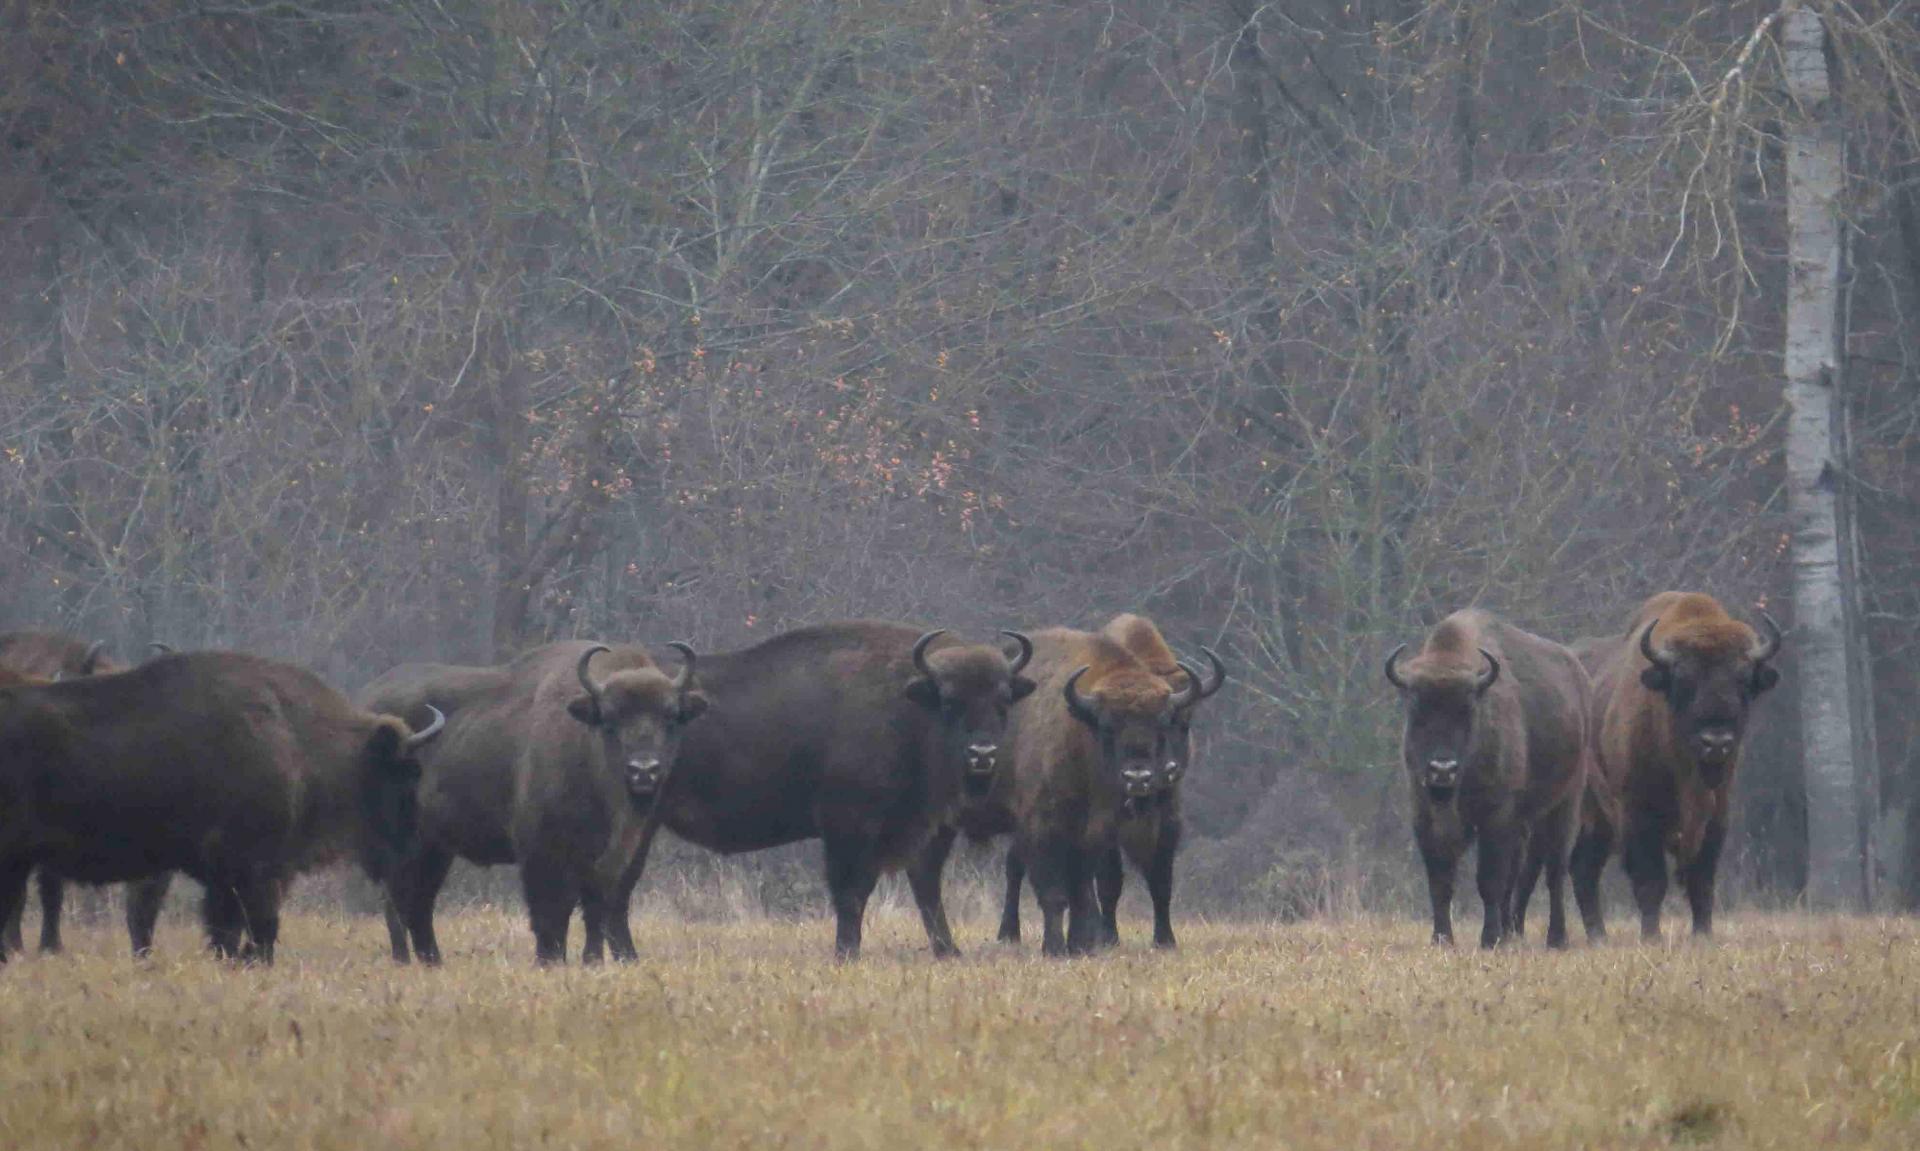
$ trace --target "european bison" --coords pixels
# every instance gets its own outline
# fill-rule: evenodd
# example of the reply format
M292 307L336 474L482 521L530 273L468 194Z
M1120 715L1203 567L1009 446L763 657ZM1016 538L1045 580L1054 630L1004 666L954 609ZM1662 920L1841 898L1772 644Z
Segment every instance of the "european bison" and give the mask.
M0 635L0 667L30 678L51 681L122 671L124 666L104 652L106 642L98 640L86 643L72 637L42 632L19 632ZM150 949L154 925L168 889L171 876L164 874L128 885L126 919L133 953L144 956ZM62 949L60 925L65 883L58 873L43 866L35 874L41 909L40 951L49 955ZM22 951L24 899L0 936L0 948Z
M1590 734L1609 807L1588 819L1575 853L1574 886L1584 910L1590 903L1598 916L1600 871L1617 840L1640 914L1643 938L1657 938L1668 879L1666 853L1673 854L1690 905L1694 934L1711 934L1715 877L1726 828L1728 805L1749 712L1755 700L1778 683L1779 673L1770 663L1780 650L1782 634L1770 616L1760 613L1766 636L1732 618L1715 598L1699 593L1663 592L1643 603L1623 636L1583 646L1597 694Z
M1385 677L1402 695L1406 711L1402 753L1412 790L1415 837L1427 870L1435 943L1453 943L1451 908L1458 859L1477 838L1477 886L1483 902L1482 947L1493 947L1517 929L1517 880L1525 852L1527 870L1545 866L1550 904L1547 945L1560 949L1567 945L1564 899L1566 869L1588 771L1586 729L1590 690L1588 676L1568 649L1476 609L1450 614L1431 630L1419 655L1403 661L1404 643L1385 660Z
M209 938L220 953L272 962L282 890L294 875L352 852L372 870L410 834L411 797L418 770L411 757L438 727L412 733L400 718L357 711L340 694L303 669L237 652L209 652L165 657L120 674L0 689L0 916L10 916L24 897L27 876L37 864L89 883L130 881L170 870L184 871L207 886L205 913Z
M1201 648L1212 667L1215 679L1201 687L1196 699L1175 716L1169 754L1157 790L1148 797L1130 797L1123 806L1117 846L1108 852L1095 877L1095 887L1106 944L1118 943L1117 910L1124 883L1123 856L1144 874L1154 906L1154 945L1165 948L1176 947L1170 912L1174 860L1183 832L1178 784L1190 765L1191 722L1196 705L1222 688L1227 675L1225 666L1211 649ZM1186 674L1156 626L1144 616L1123 612L1101 628L1101 634L1120 644L1176 691L1185 687ZM1020 892L1027 870L1016 849L1009 847L1005 865L1006 878L1003 914L998 936L1002 942L1018 942L1020 935Z
M456 856L483 865L518 863L540 964L563 962L571 913L579 905L586 928L585 962L599 961L608 937L616 959L635 955L625 916L607 917L633 856L651 831L653 802L669 778L686 732L708 703L694 682L695 652L677 643L684 667L671 677L641 648L569 640L532 649L502 667L407 665L390 671L363 689L358 702L369 709L406 712L430 704L448 715L446 732L422 759L415 847L387 876L389 937L395 961L408 962L411 952L430 965L441 960L432 918L436 897Z
M1180 724L1201 697L1202 678L1190 666L1179 664L1185 685L1176 690L1119 642L1105 635L1055 627L1032 636L1034 678L1041 689L1014 717L1008 730L1010 769L997 774L987 794L968 803L928 845L914 871L933 876L924 885L937 895L939 872L957 830L976 840L1011 833L1014 851L1030 877L1043 914L1043 952L1053 956L1088 951L1105 941L1093 891L1094 881L1120 843L1121 828L1130 811L1146 810L1183 766Z
M677 771L658 799L660 823L685 840L728 855L814 838L823 840L827 881L836 917L836 953L843 958L858 956L866 903L880 873L905 865L935 954L957 954L940 900L939 867L920 867L920 849L971 794L985 792L999 768L1009 709L1034 689L1021 671L1031 654L1031 642L1017 632L1002 632L1021 648L1013 658L995 646L958 644L942 631L926 632L891 622L856 621L801 628L735 653L702 657L702 685L714 701L714 719L688 734ZM643 848L610 915L624 921L628 896L644 865Z

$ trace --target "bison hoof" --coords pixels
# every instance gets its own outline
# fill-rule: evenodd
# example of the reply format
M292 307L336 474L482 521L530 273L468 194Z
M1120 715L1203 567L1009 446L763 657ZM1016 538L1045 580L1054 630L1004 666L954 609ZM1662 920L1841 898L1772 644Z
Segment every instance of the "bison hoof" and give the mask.
M1437 931L1433 933L1431 941L1432 945L1438 947L1452 947L1454 944L1454 938L1450 932Z

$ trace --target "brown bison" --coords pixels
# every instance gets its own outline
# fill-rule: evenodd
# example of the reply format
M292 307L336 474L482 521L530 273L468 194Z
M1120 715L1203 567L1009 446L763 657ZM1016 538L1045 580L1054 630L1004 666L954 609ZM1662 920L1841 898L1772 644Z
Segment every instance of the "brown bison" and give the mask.
M1174 717L1169 756L1163 770L1160 787L1149 797L1129 797L1123 806L1117 846L1108 852L1094 879L1105 943L1118 943L1117 910L1124 882L1124 861L1130 860L1146 879L1154 910L1154 943L1163 949L1177 946L1170 915L1174 860L1183 832L1178 784L1190 765L1191 725L1196 705L1222 688L1227 678L1225 665L1210 648L1201 647L1215 674L1211 683L1202 684L1197 697ZM1184 690L1187 674L1155 625L1143 616L1123 612L1101 628L1102 635L1122 645L1174 691ZM1006 879L1003 912L998 938L1004 942L1017 942L1020 937L1019 896L1027 870L1016 849L1010 846L1005 860Z
M1570 650L1476 609L1450 614L1431 630L1419 655L1403 661L1404 643L1386 658L1385 677L1402 695L1406 712L1401 753L1412 789L1415 837L1427 870L1435 943L1452 944L1451 906L1459 857L1477 840L1477 886L1483 902L1482 947L1493 947L1517 929L1517 879L1521 868L1545 867L1550 905L1547 944L1558 949L1567 945L1564 899L1566 870L1588 769L1586 729L1591 684Z
M371 710L407 712L430 705L448 715L446 732L421 759L416 846L387 875L389 941L396 961L440 962L433 918L434 903L455 857L483 865L518 863L540 964L563 962L572 910L580 906L586 930L585 961L599 961L608 936L616 959L635 955L624 915L610 919L606 914L643 839L650 834L652 805L671 774L678 748L708 702L694 682L695 652L676 643L684 666L671 677L641 648L569 640L532 649L502 667L407 665L390 671L361 690L359 704Z
M1779 673L1770 663L1782 647L1779 627L1763 612L1764 637L1730 616L1714 598L1698 593L1664 592L1649 599L1635 614L1625 635L1580 646L1596 688L1590 733L1604 802L1586 821L1574 855L1574 886L1584 912L1590 903L1598 919L1600 871L1617 840L1640 914L1643 937L1656 939L1668 881L1667 854L1672 853L1690 905L1695 934L1711 933L1715 876L1725 834L1729 800L1749 713L1755 700L1778 683Z
M940 902L939 869L920 866L920 850L971 794L984 794L996 777L1010 709L1035 688L1021 672L1031 655L1032 643L1017 632L1002 632L1020 647L1012 658L996 646L967 644L900 624L860 621L800 628L739 652L702 658L702 685L714 701L714 719L687 735L679 768L658 799L659 822L683 839L724 854L753 851L817 837L823 841L827 882L836 918L836 953L845 959L858 955L867 900L881 873L905 865L935 954L957 954ZM643 849L610 916L624 921L628 896L644 865Z
M292 876L353 852L373 871L412 833L409 818L417 767L412 758L438 725L413 733L402 719L355 710L340 694L303 669L237 652L209 652L165 657L120 674L0 689L0 916L12 916L35 865L89 883L130 881L177 869L206 885L205 917L210 940L220 953L271 962L277 937L280 899Z
M53 680L124 671L123 665L104 652L106 642L98 640L86 643L72 637L42 632L19 632L0 635L0 669L10 670L31 679ZM170 883L170 875L164 874L127 886L126 920L133 952L142 956L150 950L153 929ZM35 876L41 908L40 952L51 954L62 950L60 927L65 883L59 873L45 867L38 869ZM0 935L0 946L16 952L23 949L22 919L24 900Z
M938 874L957 830L976 840L1011 833L1018 864L1024 864L1043 913L1043 952L1054 956L1088 951L1105 941L1096 903L1093 883L1120 844L1123 822L1151 809L1182 768L1180 724L1201 697L1202 678L1182 663L1183 686L1176 690L1124 646L1107 635L1055 627L1032 636L1034 679L1041 685L1038 694L1015 714L1008 731L1009 763L987 792L957 812L948 830L930 840L914 872L928 878L914 885L923 917L945 916L924 897L938 894Z

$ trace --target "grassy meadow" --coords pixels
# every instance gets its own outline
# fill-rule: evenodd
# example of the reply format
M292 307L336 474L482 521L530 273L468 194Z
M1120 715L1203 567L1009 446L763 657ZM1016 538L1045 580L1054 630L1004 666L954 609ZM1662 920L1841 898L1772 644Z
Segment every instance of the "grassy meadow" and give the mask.
M443 916L444 969L395 969L377 920L302 912L286 922L278 967L228 968L202 954L188 922L168 921L153 961L128 959L116 925L74 926L67 957L23 959L0 970L0 1145L10 1148L719 1147L1488 1148L1920 1146L1920 924L1906 920L1733 916L1715 945L1614 943L1557 957L1532 944L1496 953L1433 950L1414 919L1276 926L1186 923L1179 953L1155 954L1137 917L1118 953L1061 963L990 942L989 922L962 924L963 960L931 961L912 913L889 904L870 923L868 955L855 966L832 963L828 921L690 924L648 916L635 922L646 958L634 966L535 971L529 935L517 916L475 909Z

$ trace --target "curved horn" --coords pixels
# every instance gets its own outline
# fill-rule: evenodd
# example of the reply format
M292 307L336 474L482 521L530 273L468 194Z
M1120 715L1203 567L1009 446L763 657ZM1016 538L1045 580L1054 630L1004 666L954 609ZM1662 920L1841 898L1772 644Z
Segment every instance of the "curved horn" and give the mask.
M1782 632L1775 620L1766 611L1761 611L1759 615L1766 628L1768 634L1765 638L1758 640L1750 656L1753 662L1762 663L1774 657L1779 651L1782 641Z
M681 656L683 663L681 671L672 681L678 693L683 697L691 689L697 656L695 650L690 644L683 641L671 641L665 645L674 650Z
M1389 683L1401 690L1407 690L1407 685L1399 676L1397 672L1397 660L1405 650L1408 644L1402 643L1387 658L1384 665L1385 676Z
M1476 678L1475 689L1476 693L1483 692L1493 685L1499 678L1501 671L1501 666L1498 660L1482 647L1480 653L1487 664L1487 669Z
M1188 677L1185 689L1170 696L1168 705L1172 710L1177 710L1204 698L1201 688L1202 681L1197 670L1185 661L1177 661L1176 665Z
M1020 646L1020 653L1017 659L1012 661L1009 670L1009 675L1017 675L1028 663L1031 659L1034 651L1032 641L1022 632L1002 629L999 634L1012 639Z
M1642 631L1640 639L1640 650L1644 657L1654 666L1664 669L1669 668L1671 664L1671 659L1660 654L1654 647L1652 643L1652 634L1659 621L1657 617Z
M156 656L162 656L176 653L175 649L170 645L163 642L153 641L147 645L148 649Z
M80 662L79 673L83 675L90 675L94 673L97 661L106 644L105 640L95 640L86 650Z
M1215 677L1212 683L1201 686L1198 698L1203 700L1218 692L1229 677L1225 664L1212 649L1202 646L1201 651L1211 664Z
M1085 723L1098 726L1098 713L1077 693L1077 682L1090 670L1090 666L1082 666L1072 674L1063 687L1063 696L1070 712Z
M947 633L947 629L939 629L922 634L916 641L912 650L912 662L917 670L928 677L933 679L934 673L925 661L926 650L933 641Z
M400 750L403 755L410 754L440 733L446 722L444 714L429 703L423 706L433 715L430 723L424 728L413 732L402 741Z
M609 652L610 648L602 644L594 644L580 655L576 668L576 674L581 685L593 702L597 713L601 703L601 688L589 675L588 666L592 657L601 652Z

